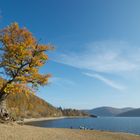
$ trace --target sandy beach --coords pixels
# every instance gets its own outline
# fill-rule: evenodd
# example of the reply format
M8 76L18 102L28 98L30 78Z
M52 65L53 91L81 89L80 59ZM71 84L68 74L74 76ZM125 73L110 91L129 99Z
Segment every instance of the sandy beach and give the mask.
M27 122L40 121L50 120L54 120L58 119L69 118L64 116L62 117L49 117L35 118L25 118L24 120L25 124Z
M61 119L68 118L87 118L87 116L63 116L61 117L48 117L34 118L25 118L24 121L25 123L28 122L40 121L53 120Z
M140 136L131 134L119 133L117 133L102 131L84 130L68 129L47 128L43 128L31 126L22 125L14 124L0 124L0 140L140 140Z

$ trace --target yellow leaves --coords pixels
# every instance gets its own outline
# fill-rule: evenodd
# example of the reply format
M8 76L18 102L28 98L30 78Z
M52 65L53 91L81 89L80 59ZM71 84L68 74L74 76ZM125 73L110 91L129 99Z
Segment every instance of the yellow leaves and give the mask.
M12 92L14 88L15 87L11 84L8 84L6 88L5 87L4 92L8 94L11 93L12 93Z
M12 24L6 28L0 31L0 41L2 44L1 46L3 51L2 56L2 60L1 64L3 65L5 72L8 77L13 80L11 84L6 87L5 90L6 93L21 92L22 88L17 87L22 84L28 85L28 83L36 86L40 85L44 85L48 83L48 79L51 75L43 75L39 73L39 68L45 64L48 59L48 54L47 56L46 51L50 50L54 50L53 49L52 45L38 44L36 38L25 28L20 28L18 24L14 23ZM16 84L18 83L19 85Z
M19 83L10 83L12 84L8 84L6 88L4 90L5 93L8 94L18 94L23 93L27 95L29 94L33 94L33 91L26 86L26 84L21 83L23 84ZM0 80L0 87L4 86L3 85L3 81L5 80L1 79Z
M46 60L48 60L48 54L47 56L44 52L43 54L42 52L41 59Z
M3 38L3 42L9 42L9 38L8 34L5 34Z
M40 85L44 85L48 83L48 79L52 76L49 74L45 75L38 75L38 82Z
M49 50L51 48L49 46L45 45L38 45L38 51L40 51Z
M16 32L19 28L18 23L14 22L14 23L9 26L8 25L9 29L16 30ZM10 29L10 27L11 27L11 28Z

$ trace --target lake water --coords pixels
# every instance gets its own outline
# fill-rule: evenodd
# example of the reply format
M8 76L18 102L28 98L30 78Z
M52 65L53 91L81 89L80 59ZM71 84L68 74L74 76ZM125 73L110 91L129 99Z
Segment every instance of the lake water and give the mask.
M140 134L140 117L102 117L98 118L67 118L55 120L49 120L45 121L31 122L26 124L42 127L57 128L74 128L79 129L80 126L83 126L90 129L101 130L105 130L118 132L122 132L131 133Z

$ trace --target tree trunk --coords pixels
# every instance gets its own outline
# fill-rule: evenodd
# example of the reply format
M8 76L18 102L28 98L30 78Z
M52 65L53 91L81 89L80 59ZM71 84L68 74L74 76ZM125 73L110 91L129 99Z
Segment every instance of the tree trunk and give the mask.
M10 119L8 110L7 109L6 104L6 100L7 94L0 94L0 119L4 121L8 121Z

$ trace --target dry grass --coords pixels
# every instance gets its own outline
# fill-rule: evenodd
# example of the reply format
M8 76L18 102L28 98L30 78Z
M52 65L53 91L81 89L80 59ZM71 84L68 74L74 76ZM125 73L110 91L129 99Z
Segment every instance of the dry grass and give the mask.
M65 129L47 128L42 128L30 126L23 125L23 126L15 124L13 125L0 124L0 140L140 140L140 136L133 135L129 134L119 133L105 132L89 130L77 130Z

